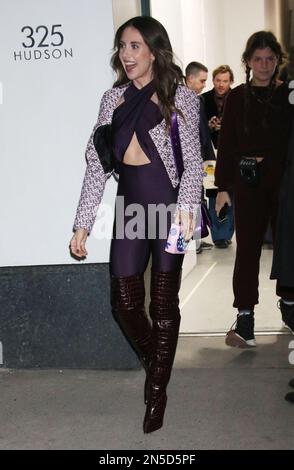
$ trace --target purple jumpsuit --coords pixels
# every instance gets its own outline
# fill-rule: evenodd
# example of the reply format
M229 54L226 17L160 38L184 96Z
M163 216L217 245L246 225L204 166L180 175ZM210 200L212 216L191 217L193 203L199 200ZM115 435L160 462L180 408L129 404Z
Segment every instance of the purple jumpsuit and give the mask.
M110 256L110 273L116 277L125 277L144 273L149 260L150 254L152 254L152 267L155 271L164 272L175 272L180 271L184 255L175 255L165 252L165 246L172 219L172 211L167 212L169 216L159 219L159 212L155 217L148 217L148 208L151 204L156 205L161 204L168 206L177 202L178 188L173 188L163 163L148 132L162 121L163 117L157 104L150 100L155 90L154 82L150 83L141 89L137 89L134 84L130 85L124 94L124 101L115 109L112 122L113 134L113 149L119 172L119 179L117 196L123 196L125 210L131 204L140 204L141 208L139 212L128 215L116 212ZM150 162L138 166L126 164L122 161L130 142L135 132L139 143ZM137 218L134 230L138 235L130 240L126 228L132 224L133 217Z

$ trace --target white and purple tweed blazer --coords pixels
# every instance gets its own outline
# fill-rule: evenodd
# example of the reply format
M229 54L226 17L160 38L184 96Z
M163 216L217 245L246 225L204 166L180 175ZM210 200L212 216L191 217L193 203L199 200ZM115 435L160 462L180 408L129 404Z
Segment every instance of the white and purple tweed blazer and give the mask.
M175 106L182 111L185 120L178 115L178 124L183 158L184 170L181 178L177 203L177 208L194 214L201 201L201 194L203 177L202 162L199 135L199 120L200 104L196 93L184 86L179 85L176 92L175 99ZM102 125L111 124L113 113L121 96L130 84L119 87L113 88L105 92L102 98L97 122L89 139L86 150L87 166L74 224L74 229L83 228L90 232L94 224L100 202L102 198L106 181L112 173L105 173L93 143L93 136L97 128ZM163 162L172 185L175 189L179 183L170 136L167 130L164 118L159 124L149 131L151 137Z

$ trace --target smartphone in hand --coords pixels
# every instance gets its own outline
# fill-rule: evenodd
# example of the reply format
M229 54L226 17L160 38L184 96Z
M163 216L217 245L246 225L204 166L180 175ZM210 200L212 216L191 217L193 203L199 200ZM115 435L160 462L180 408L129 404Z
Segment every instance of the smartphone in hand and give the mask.
M228 203L225 203L221 210L220 211L218 217L218 221L221 223L225 222L228 218Z

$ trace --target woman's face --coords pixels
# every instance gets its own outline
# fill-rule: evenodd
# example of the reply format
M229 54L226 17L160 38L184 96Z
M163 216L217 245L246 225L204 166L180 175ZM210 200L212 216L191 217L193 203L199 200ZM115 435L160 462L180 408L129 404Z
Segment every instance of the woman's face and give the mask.
M249 67L252 69L253 77L253 84L260 86L267 86L270 82L276 68L278 61L277 57L272 50L268 47L264 48L255 50L251 58L248 62Z
M119 57L128 78L135 83L138 88L141 88L149 83L153 77L153 62L155 58L147 45L144 41L139 31L133 27L127 27L122 33L119 45Z

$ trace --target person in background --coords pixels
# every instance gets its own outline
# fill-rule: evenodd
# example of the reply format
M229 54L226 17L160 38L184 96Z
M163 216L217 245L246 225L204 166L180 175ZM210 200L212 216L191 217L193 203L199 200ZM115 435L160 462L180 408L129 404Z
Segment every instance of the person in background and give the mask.
M195 217L200 204L203 173L199 134L199 98L183 84L182 70L175 64L171 44L165 28L155 18L139 16L131 19L120 26L115 35L112 63L117 79L112 89L105 92L102 98L97 123L90 138L86 151L87 167L74 225L75 232L70 242L71 252L79 258L87 255L85 244L91 231L104 190L106 181L113 171L109 166L108 158L109 154L119 175L117 198L124 201L124 211L117 205L110 256L111 302L114 317L133 346L146 371L145 394L146 410L142 428L146 434L162 427L167 400L166 390L171 375L180 326L179 293L184 254L171 254L166 251L166 241L173 219L181 228L183 238L187 241L192 237L195 227ZM150 321L145 312L145 296L144 273L152 254ZM176 122L183 158L183 172L179 175L173 151L173 140L174 122ZM106 126L111 126L111 141L109 150L105 136ZM161 209L154 220L152 209L159 205ZM135 211L138 215L133 219L129 216ZM138 228L131 231L133 225Z
M227 332L226 345L244 348L256 346L254 331L254 308L260 298L258 290L260 258L264 235L269 221L275 231L281 180L285 168L292 110L289 101L289 87L278 79L279 70L285 59L285 54L273 33L266 31L255 32L248 40L242 58L246 73L246 82L232 90L227 99L221 127L215 175L215 183L218 188L216 207L217 214L225 204L231 205L230 191L233 187L234 195L236 238L237 245L233 279L234 301L233 305L238 311L235 328ZM278 282L277 287L277 294L285 301L294 301L294 292L288 290ZM282 301L280 304L285 321L289 326L291 317L286 313L290 307Z
M215 149L218 150L218 142L222 118L226 100L231 90L231 87L234 81L234 73L228 65L221 65L214 70L212 75L213 79L213 89L203 94L202 97L209 128L211 133L211 138ZM215 204L217 193L217 189L207 189L206 194L208 201L209 211L212 223L211 232L212 239L216 247L222 249L228 248L234 233L234 225L233 206L226 206L226 213L222 219L218 219L215 209ZM231 200L233 199L231 193Z
M291 403L294 403L294 391L292 391L288 392L285 396L285 400ZM293 378L289 381L288 385L292 388L294 388L294 378Z
M215 148L218 149L218 140L221 127L221 122L225 104L227 97L231 91L231 87L234 81L234 75L232 69L227 65L221 65L215 69L212 74L213 82L213 87L210 91L203 93L202 97L204 104L205 111L211 133L211 138Z
M294 242L294 212L293 208L294 194L294 120L293 120L285 169L282 181L279 202L279 207L277 219L271 276L271 279L277 279L277 295L280 295L280 290L284 293L283 297L279 300L278 305L282 314L282 319L294 335ZM294 403L294 391L286 393L285 400ZM289 383L290 387L294 388L294 379L291 379Z
M208 126L201 94L206 85L208 74L208 70L206 66L199 62L193 61L188 64L185 70L185 81L188 88L196 92L196 93L200 98L200 137L202 157L203 161L215 160L215 155L212 144L210 135L210 131ZM195 253L200 254L204 250L208 250L212 248L213 244L201 240ZM202 197L202 204L207 204L204 196L204 190L203 188Z
M206 86L208 75L208 70L206 66L199 62L193 61L188 64L185 70L185 77L186 85L191 89L197 93L197 95L200 95Z

